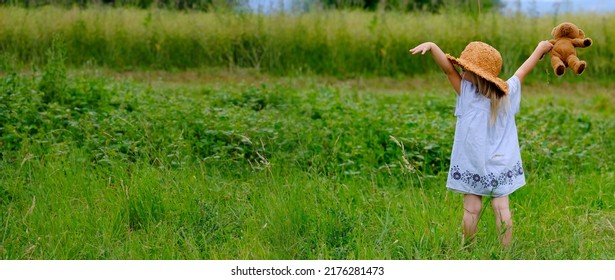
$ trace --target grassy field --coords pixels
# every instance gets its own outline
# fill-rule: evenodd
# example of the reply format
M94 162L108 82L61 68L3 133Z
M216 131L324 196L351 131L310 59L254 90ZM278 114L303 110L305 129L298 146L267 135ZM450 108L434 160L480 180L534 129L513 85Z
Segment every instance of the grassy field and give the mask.
M356 55L374 44L374 34L386 34L354 27L370 23L381 29L382 18L373 14L349 12L267 19L260 17L122 10L77 10L0 8L0 204L0 259L488 259L615 259L615 156L615 96L609 76L611 49L606 48L611 16L597 22L581 16L578 24L590 27L595 44L582 55L593 59L585 75L554 78L547 60L541 61L523 92L522 106L517 121L527 184L510 197L515 222L513 246L507 250L500 248L488 199L479 226L478 243L471 252L461 246L462 197L445 189L455 124L454 95L443 75L432 73L430 57L409 57L407 48L428 35L449 40L443 43L458 52L469 38L486 38L505 45L503 38L530 30L548 29L556 19L537 18L518 29L508 30L509 19L485 16L499 27L487 34L471 17L452 20L470 30L468 38L433 26L376 52L388 58ZM195 54L183 43L250 33L243 28L256 28L281 40L269 54L284 54L286 39L295 47L305 43L295 31L314 25L303 38L309 38L342 58L333 62L329 52L315 52L284 65L262 53L260 64L242 63L235 58L249 59L250 55L227 56L224 42L209 54ZM392 15L386 19L392 34L402 34L407 22L431 21L444 25L447 18L442 15ZM512 66L542 37L537 31L502 53ZM157 34L165 40L179 38L176 54L152 41L141 54L135 46ZM268 27L287 19L286 33ZM305 49L289 47L288 54L304 54ZM220 27L226 22L236 33L224 33ZM205 56L214 54L224 57L216 63ZM334 29L342 21L348 28ZM207 27L218 31L198 33ZM511 75L510 65L502 76ZM153 50L167 52L157 57ZM397 36L384 36L383 42ZM204 60L213 64L196 65ZM296 72L297 65L308 65Z
M479 242L472 252L461 248L460 224L462 197L444 189L455 120L453 114L454 96L441 75L402 80L374 79L337 80L314 76L282 78L260 74L207 72L176 73L148 72L114 74L104 71L65 70L60 63L51 63L40 73L5 73L0 83L2 124L0 196L0 257L4 259L614 259L615 183L613 168L615 96L609 87L583 85L534 85L526 88L518 124L528 184L510 197L516 223L513 248L502 250L498 243L491 209L487 208L479 225Z

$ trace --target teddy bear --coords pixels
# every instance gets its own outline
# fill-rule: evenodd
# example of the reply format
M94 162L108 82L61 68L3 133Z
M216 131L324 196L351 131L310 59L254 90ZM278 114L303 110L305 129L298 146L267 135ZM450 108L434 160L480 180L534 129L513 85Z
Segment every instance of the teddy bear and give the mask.
M586 69L586 62L579 60L576 54L576 47L588 47L592 44L592 40L589 38L585 38L585 33L574 24L569 22L565 22L558 25L553 29L551 34L554 38L549 41L553 46L551 53L551 63L555 74L559 76L563 75L566 67L570 67L575 74L579 75Z

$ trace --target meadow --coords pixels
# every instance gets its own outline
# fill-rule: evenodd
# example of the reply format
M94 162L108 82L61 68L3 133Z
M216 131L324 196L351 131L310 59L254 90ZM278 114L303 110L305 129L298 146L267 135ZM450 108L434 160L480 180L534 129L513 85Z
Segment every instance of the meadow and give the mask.
M461 246L462 197L445 189L454 131L454 95L443 76L435 73L428 57L408 57L407 50L418 38L434 35L457 54L469 38L476 38L481 25L473 24L472 17L457 19L471 30L465 37L449 28L422 29L422 35L396 43L361 60L362 48L373 45L374 37L355 24L340 24L350 18L364 25L379 17L367 13L333 14L284 18L290 22L281 28L306 28L318 20L334 20L337 24L321 22L320 27L347 26L327 35L326 51L283 63L286 54L306 54L279 41L265 41L272 46L261 49L260 64L240 64L248 55L227 56L225 45L209 54L193 52L179 39L202 40L211 33L198 31L211 25L195 23L212 19L220 39L259 25L241 24L255 20L268 23L270 18L229 15L158 12L168 20L151 19L156 28L145 29L143 19L152 11L120 10L2 10L0 29L2 56L0 87L0 259L561 259L615 259L615 176L614 171L615 97L608 74L607 29L591 29L595 45L582 52L590 65L585 75L554 78L547 61L541 61L523 92L522 108L517 120L527 185L510 196L515 223L512 248L501 249L488 199L479 225L478 242L472 251ZM502 76L512 74L512 68L540 39L535 31L513 48L501 51L508 62ZM156 30L169 42L178 37L177 54L159 44L166 54L154 57L155 43L138 55L134 47ZM538 25L530 24L497 35L497 41L534 28L551 29L551 19L537 18ZM612 25L610 16L599 22L581 16L574 19L592 27ZM71 37L75 24L49 20L52 16L79 23L88 31ZM404 39L406 25L386 17L394 26L389 31ZM298 36L261 27L263 32L304 43ZM444 22L445 18L434 14L421 19L392 14L405 20ZM122 24L103 18L111 14L137 20ZM73 40L91 38L93 43L87 48ZM24 24L7 26L21 14ZM163 29L165 24L196 27ZM279 59L265 63L267 56L278 53ZM503 26L505 19L484 15ZM220 56L219 62L200 55ZM221 22L232 26L225 33ZM51 28L43 23L56 22Z

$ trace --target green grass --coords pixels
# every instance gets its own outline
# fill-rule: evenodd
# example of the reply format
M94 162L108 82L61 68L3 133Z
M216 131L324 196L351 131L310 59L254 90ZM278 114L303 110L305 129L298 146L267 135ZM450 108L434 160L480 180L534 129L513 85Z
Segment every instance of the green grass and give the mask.
M3 220L3 258L20 259L397 259L612 259L613 229L613 172L560 176L529 176L528 185L512 196L512 207L515 217L515 241L511 250L500 250L494 230L493 214L488 208L479 225L479 242L472 252L461 249L459 221L461 214L461 197L444 190L444 175L427 181L425 188L375 175L371 178L355 177L340 182L289 167L272 168L271 172L232 174L200 165L181 171L162 170L151 166L123 166L116 168L92 168L74 158L44 163L32 158L19 170L7 169L14 179L3 178L3 185L11 187L8 191L14 193Z
M58 161L44 165L39 162L27 163L21 171L6 170L19 176L13 180L3 179L3 185L17 186L24 189L10 199L3 220L3 258L16 259L613 259L613 211L612 207L613 173L560 176L529 177L529 184L512 197L512 207L515 217L515 241L511 250L501 250L496 240L492 212L486 211L479 225L479 244L469 253L460 247L461 197L445 191L443 176L428 181L424 188L383 178L354 178L340 182L329 181L321 175L297 171L292 168L278 168L270 173L246 173L241 176L230 176L214 169L196 166L184 171L161 170L150 166L105 170L85 167L76 160Z
M578 84L533 86L525 88L518 124L528 184L510 197L515 223L513 248L501 250L488 200L479 226L478 243L471 252L461 248L462 197L446 190L445 186L454 126L454 95L444 82L425 87L392 88L375 81L331 82L320 77L266 78L267 83L198 82L194 83L144 82L62 70L53 54L43 73L9 73L1 79L2 152L0 186L0 257L4 259L614 259L615 181L612 167L615 99L608 88ZM46 76L63 82L58 94L49 97L45 91Z
M31 64L42 65L46 60L46 52L56 37L63 39L67 49L67 63L72 66L81 67L101 66L119 70L161 69L174 71L207 67L234 69L247 67L278 75L298 74L316 74L340 77L380 76L401 77L440 70L431 61L410 56L407 50L425 41L435 41L444 51L458 56L468 42L478 40L485 41L500 50L504 59L503 76L511 75L531 53L539 41L551 39L551 29L562 21L575 22L595 42L590 48L578 49L578 56L589 63L586 73L582 78L566 74L566 80L583 81L589 79L596 81L608 81L615 71L612 61L615 55L611 38L615 37L615 22L613 14L559 14L551 16L531 17L521 15L507 16L491 13L473 15L447 10L439 14L344 11L322 11L304 14L282 14L269 16L246 14L184 12L156 9L143 10L126 8L116 9L106 7L64 9L55 7L28 9L2 6L0 12L0 67L14 62L26 68ZM543 80L553 76L551 67L546 63L539 67L535 76Z

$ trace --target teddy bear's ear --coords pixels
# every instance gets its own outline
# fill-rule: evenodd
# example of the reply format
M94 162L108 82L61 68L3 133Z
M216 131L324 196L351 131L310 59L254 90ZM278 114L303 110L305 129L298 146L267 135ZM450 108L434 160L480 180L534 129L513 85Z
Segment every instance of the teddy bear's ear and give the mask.
M579 32L579 37L577 37L582 39L585 38L585 34L583 30L579 29L578 28Z
M554 27L551 33L552 37L556 38L556 32L559 26L555 26L557 27Z

